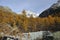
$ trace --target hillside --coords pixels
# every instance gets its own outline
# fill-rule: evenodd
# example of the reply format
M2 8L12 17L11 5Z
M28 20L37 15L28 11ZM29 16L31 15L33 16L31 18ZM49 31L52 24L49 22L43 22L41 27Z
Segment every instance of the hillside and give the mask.
M39 16L40 17L48 17L50 14L52 17L56 16L60 17L60 2L58 1L59 2L55 3L49 8L42 12Z
M39 17L44 19L44 18L50 18L44 21L48 21L49 23L52 22L52 24L49 25L50 27L48 28L48 31L49 29L53 29L54 31L60 31L60 0L58 0L58 2L57 3L55 3L51 7L43 11L42 13L39 15ZM54 23L53 23L53 20L54 20ZM49 22L48 20L50 20ZM51 19L51 20L50 19ZM48 24L48 23L47 23Z
M22 15L20 14L18 14L14 12L9 8L5 9L7 8L3 6L0 6L0 30L1 34L4 33L2 34L14 35L18 35L23 32L23 33L30 32L44 31L46 30L46 31L50 30L48 31L59 31L60 29L59 25L60 27L60 17L55 17L57 16L53 17L51 16L43 18L38 17L34 18L32 14L29 18L26 16L26 13L23 9L22 13L21 11Z
M0 6L0 23L1 24L0 27L1 27L0 29L1 29L0 31L5 33L5 31L8 31L6 33L14 29L14 28L17 28L17 30L19 30L18 32L32 32L32 31L38 31L39 29L37 30L37 29L35 29L35 27L34 27L34 21L36 23L35 21L36 21L31 14L31 17L29 18L26 16L26 12L24 10L22 11L22 15L18 14L12 11L10 8L7 8L3 6ZM12 29L9 29L9 28L12 28ZM16 31L16 29L14 31ZM6 29L7 28L7 29ZM9 30L9 31L8 30Z

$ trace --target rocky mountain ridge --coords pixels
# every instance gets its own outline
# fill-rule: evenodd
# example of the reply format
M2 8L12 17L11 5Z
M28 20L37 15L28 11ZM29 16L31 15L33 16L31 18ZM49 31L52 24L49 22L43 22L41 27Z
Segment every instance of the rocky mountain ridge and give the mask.
M42 12L39 16L40 17L48 17L49 15L53 16L57 16L60 17L60 0L58 0L57 3L55 3L49 8Z

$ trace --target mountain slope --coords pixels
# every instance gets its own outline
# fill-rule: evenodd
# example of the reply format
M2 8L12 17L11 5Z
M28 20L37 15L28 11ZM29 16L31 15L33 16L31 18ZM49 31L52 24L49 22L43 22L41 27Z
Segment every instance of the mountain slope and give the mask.
M7 11L11 12L12 11L9 7L5 6L0 6L0 10Z
M58 3L55 3L49 8L42 12L39 16L40 17L48 17L49 15L53 16L57 16L60 17L60 1L56 2Z

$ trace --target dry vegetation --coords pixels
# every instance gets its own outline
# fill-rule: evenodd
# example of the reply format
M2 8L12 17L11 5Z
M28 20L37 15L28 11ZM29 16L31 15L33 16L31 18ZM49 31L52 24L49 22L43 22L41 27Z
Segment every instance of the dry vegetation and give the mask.
M32 14L30 18L26 17L26 12L24 11L22 12L22 15L19 14L17 14L13 12L10 12L10 11L3 11L2 9L0 10L0 34L2 32L6 34L10 34L10 32L11 32L11 35L13 35L14 34L15 35L16 33L21 33L21 32L35 32L35 31L41 31L41 30L50 30L50 31L57 31L60 30L60 17L56 16L53 17L50 14L49 17L41 18L40 17L34 18L32 17ZM14 30L15 29L15 30ZM12 30L13 30L13 31ZM12 32L11 31L12 31Z

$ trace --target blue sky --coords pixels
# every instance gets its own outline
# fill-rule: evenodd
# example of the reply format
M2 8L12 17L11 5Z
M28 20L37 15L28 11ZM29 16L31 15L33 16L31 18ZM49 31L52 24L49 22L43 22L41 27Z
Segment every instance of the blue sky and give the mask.
M38 13L40 13L51 6L52 4L57 2L57 0L0 0L0 5L5 6L7 6L13 10L13 11L18 13L22 11L23 9L32 11Z

